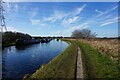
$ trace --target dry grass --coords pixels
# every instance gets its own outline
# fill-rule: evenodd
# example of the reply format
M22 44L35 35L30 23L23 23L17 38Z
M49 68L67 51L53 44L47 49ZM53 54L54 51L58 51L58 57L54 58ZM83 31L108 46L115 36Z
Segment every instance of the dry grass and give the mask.
M112 60L118 60L118 40L116 39L98 39L86 40L80 39L80 41L87 43L88 43L95 48L99 50L102 54L106 54L111 57Z

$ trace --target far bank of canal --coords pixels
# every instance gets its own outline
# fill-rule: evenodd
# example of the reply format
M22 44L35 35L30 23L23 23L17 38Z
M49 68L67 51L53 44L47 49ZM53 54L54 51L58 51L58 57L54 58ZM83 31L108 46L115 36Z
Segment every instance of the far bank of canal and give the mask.
M3 64L2 68L3 78L21 78L26 74L31 74L35 72L40 66L49 62L50 61L63 51L68 45L66 42L62 41L60 41L52 40L51 42L47 43L42 43L26 46L18 47L12 46L4 48L2 54L2 66Z

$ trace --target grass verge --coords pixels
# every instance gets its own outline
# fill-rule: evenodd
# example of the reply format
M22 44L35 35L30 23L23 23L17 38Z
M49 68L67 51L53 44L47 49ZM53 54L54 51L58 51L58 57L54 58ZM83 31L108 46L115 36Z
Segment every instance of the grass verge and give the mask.
M74 78L75 76L76 59L77 53L77 49L76 45L72 42L70 42L71 44L60 54L47 64L41 66L40 69L38 69L35 73L30 76L30 78ZM69 41L65 41L68 42L69 44Z
M76 44L81 48L82 52L82 56L84 71L84 77L87 78L119 78L120 76L119 72L119 68L117 64L113 61L106 55L102 55L98 50L90 46L89 44L80 42L81 41L75 41Z

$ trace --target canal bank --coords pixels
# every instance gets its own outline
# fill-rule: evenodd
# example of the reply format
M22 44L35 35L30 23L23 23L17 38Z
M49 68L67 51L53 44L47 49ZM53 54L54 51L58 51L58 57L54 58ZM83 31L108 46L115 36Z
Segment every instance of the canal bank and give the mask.
M70 43L68 47L60 54L52 60L47 64L41 66L40 69L39 69L28 78L73 78L73 79L75 78L76 62L77 52L77 48L76 44L73 43L73 42L65 40L66 42Z
M110 56L102 55L100 52L100 51L90 46L89 44L81 42L81 41L76 40L72 40L68 39L69 40L63 40L69 43L69 46L60 54L47 64L44 65L29 77L30 78L70 78L75 79L76 77L76 63L77 55L78 51L77 53L77 48L80 47L82 54L81 54L83 66L83 73L82 77L85 78L119 78L119 67L108 57Z
M2 45L3 49L4 47L15 46L23 46L36 44L41 43L47 43L51 41L52 40L54 39L50 38L43 38L41 39L16 39L16 41L10 42L7 43Z

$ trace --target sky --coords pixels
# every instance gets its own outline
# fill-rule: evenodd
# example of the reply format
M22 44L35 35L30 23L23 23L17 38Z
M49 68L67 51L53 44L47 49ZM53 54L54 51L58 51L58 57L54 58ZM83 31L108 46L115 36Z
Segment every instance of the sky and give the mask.
M118 17L118 3L114 2L5 2L3 8L4 6L5 11L4 13L6 24L7 30L10 31L15 31L29 34L33 36L62 36L67 37L71 36L72 32L75 30L89 29L93 32L95 32L97 33L97 37L114 37L118 36L118 20L120 17Z

